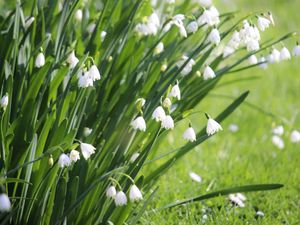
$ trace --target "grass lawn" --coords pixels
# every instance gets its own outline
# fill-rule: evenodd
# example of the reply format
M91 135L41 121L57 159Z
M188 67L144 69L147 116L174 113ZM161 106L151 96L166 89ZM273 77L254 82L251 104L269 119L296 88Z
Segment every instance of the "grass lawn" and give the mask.
M249 102L258 106L270 115L262 113L245 104L236 111L223 125L224 131L196 148L168 172L158 183L159 189L151 208L158 208L172 202L194 196L205 194L207 190L211 191L229 187L259 183L281 183L285 185L283 189L268 192L246 193L247 200L245 208L238 208L232 207L227 198L223 197L209 201L195 203L163 211L155 212L149 211L143 218L142 224L199 224L203 222L202 216L207 214L206 224L300 224L300 163L300 146L290 143L289 136L292 129L300 129L299 102L300 73L298 68L300 58L294 58L289 62L283 62L277 65L272 65L266 70L256 68L246 72L230 74L223 82L241 77L260 76L257 79L216 89L207 100L199 105L199 110L207 111L214 116L218 114L221 108L232 100L217 95L236 96L246 90L250 90ZM265 37L273 38L282 35L290 30L299 32L300 18L298 11L300 7L300 2L293 0L269 0L265 1L255 0L220 0L217 5L228 10L239 9L243 12L252 11L272 11L277 26L264 32ZM284 150L277 149L272 143L272 123L284 126L285 130L283 137L285 144ZM182 137L177 135L181 132L171 132L168 137L168 142L162 144L160 149L161 153L169 151L182 144ZM193 115L190 119L199 131L205 124L205 118L201 115ZM189 176L190 171L197 173L203 178L201 184L193 182ZM237 133L230 132L228 127L232 123L238 124L239 129ZM296 42L297 38L286 43L291 51ZM264 212L265 217L255 218L256 210ZM186 123L181 125L186 128ZM281 49L279 44L276 48Z

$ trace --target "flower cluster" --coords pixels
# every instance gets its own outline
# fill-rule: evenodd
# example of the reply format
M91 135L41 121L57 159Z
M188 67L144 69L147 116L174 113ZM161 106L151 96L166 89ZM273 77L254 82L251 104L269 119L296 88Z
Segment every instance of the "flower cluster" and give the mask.
M274 126L272 130L272 134L273 134L272 138L272 142L277 148L282 150L283 149L285 148L285 144L284 142L283 135L285 134L285 130L283 126L281 125L277 125L279 126ZM289 138L291 143L295 144L300 142L300 132L297 130L291 130Z

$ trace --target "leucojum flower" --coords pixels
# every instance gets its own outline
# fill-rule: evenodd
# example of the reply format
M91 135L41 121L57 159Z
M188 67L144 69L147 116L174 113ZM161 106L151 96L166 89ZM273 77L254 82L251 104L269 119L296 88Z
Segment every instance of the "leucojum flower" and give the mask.
M111 198L115 198L117 193L116 190L117 189L113 186L112 186L108 187L108 189L106 191L106 196Z
M181 94L178 82L176 82L176 83L172 88L169 94L169 97L177 98L179 101L181 98Z
M143 199L142 194L138 187L134 184L133 184L130 189L129 196L130 200L133 202L138 201Z
M67 155L63 153L62 153L59 158L58 163L59 167L63 168L66 167L70 166L71 164L71 160L68 155Z
M165 128L166 130L173 129L174 127L174 122L171 116L169 115L168 115L162 120L161 124L162 128Z
M215 134L217 132L222 130L222 128L220 124L216 121L209 117L208 114L205 114L208 120L207 123L206 132L209 136Z
M193 128L192 127L188 127L190 128L186 128L188 129L184 132L183 137L185 140L192 142L196 141L196 134Z
M9 212L11 209L11 203L9 197L6 195L8 194L2 193L0 195L0 212Z
M0 103L1 108L6 109L6 108L8 105L9 99L7 94L6 94L1 98Z
M40 68L44 66L45 64L45 57L43 53L44 52L40 52L37 56L35 60L35 67Z
M122 191L118 191L115 197L115 202L116 206L123 206L127 204L127 199L126 194Z
M80 153L79 152L75 150L71 150L70 154L69 158L70 157L71 162L77 162L80 158Z
M152 117L152 119L155 119L158 123L158 121L162 121L166 116L165 112L162 106L158 106L153 112Z
M139 130L145 132L146 130L146 123L143 117L142 116L138 116L137 118L132 121L130 125L132 126L134 130Z
M80 146L82 154L86 161L87 160L88 160L92 154L94 154L96 149L93 145L85 143L81 143Z

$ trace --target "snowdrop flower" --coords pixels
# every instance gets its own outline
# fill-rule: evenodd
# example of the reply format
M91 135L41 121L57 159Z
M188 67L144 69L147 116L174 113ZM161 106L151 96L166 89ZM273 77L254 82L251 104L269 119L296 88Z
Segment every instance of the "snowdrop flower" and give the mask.
M219 13L217 9L213 6L207 10L205 9L201 16L198 18L197 22L199 26L206 24L209 26L213 26L218 24L220 21L219 17Z
M140 23L136 25L134 29L139 35L144 36L152 35L156 35L160 26L160 21L158 16L154 11L146 20L148 21L145 23Z
M43 53L41 51L37 56L35 60L35 67L40 68L44 66L45 64L45 58Z
M258 19L257 23L258 27L261 31L265 31L265 28L266 30L269 26L271 22L269 22L271 21L263 17L259 16Z
M249 40L247 43L247 51L252 52L252 51L256 51L260 49L260 46L258 40L251 39L253 40Z
M186 30L187 30L188 33L195 33L198 29L198 23L195 21L193 21L189 23Z
M66 167L70 166L71 165L71 161L68 155L67 155L63 153L62 153L59 158L58 163L59 167L63 168Z
M132 163L138 158L140 154L137 152L135 153L131 156L131 157L129 161L131 162L129 163Z
M256 214L257 215L255 216L264 217L264 213L261 211L257 211Z
M280 52L280 60L290 60L291 59L291 55L289 51L286 47L283 47L281 51Z
M263 69L267 69L268 67L267 61L265 57L261 57L259 60L259 64L260 63L259 67Z
M206 65L205 70L204 68L203 76L204 80L212 79L216 77L215 73L210 66Z
M138 117L134 120L132 121L130 125L132 126L134 130L146 131L146 123L143 117L141 116Z
M274 48L271 53L268 57L268 62L271 63L276 63L280 62L280 55L281 55L279 51L278 50Z
M272 138L272 141L275 146L280 149L284 149L284 142L281 137L280 137L276 135L275 134Z
M157 121L155 122L162 121L165 117L166 115L164 110L162 106L158 106L153 112L152 115L152 119L154 119Z
M71 162L77 162L80 158L80 153L79 152L75 150L71 150L70 154L70 158Z
M71 69L72 69L76 66L79 61L79 60L75 55L75 51L73 50L70 54L67 59L67 63L68 63Z
M172 88L169 94L169 97L177 98L179 101L181 98L181 93L179 88L178 81Z
M164 46L163 42L159 42L159 44L155 47L154 52L155 55L157 55L163 52L164 50Z
M174 122L171 116L169 115L168 115L164 118L163 119L161 123L161 126L167 130L169 129L173 129L174 127Z
M172 104L171 100L169 98L165 98L163 102L163 107L168 108L166 109L170 109L170 108Z
M81 88L93 87L93 79L90 77L88 72L85 72L84 75L79 75L78 83L78 87Z
M93 145L85 143L81 143L80 146L82 154L85 160L88 160L92 154L94 154L96 149Z
M225 46L223 50L223 57L226 57L234 53L235 51L235 49L229 46Z
M86 137L90 135L91 134L93 130L91 128L87 127L85 127L83 131L84 138L85 137Z
M118 191L115 197L115 202L116 206L123 206L127 204L127 198L124 192L123 191L119 191L119 193Z
M208 36L209 43L210 42L213 44L218 45L220 43L221 39L219 32L215 27L213 30L212 28L212 30Z
M209 136L214 134L218 132L219 131L223 130L220 124L216 121L211 118L206 114L207 119L208 119L207 123L206 132Z
M297 42L297 44L294 48L293 51L293 55L296 56L300 56L300 46Z
M202 179L199 175L193 172L190 172L189 174L190 178L196 182L201 183Z
M115 198L117 193L116 192L116 188L114 186L110 186L106 191L106 196L110 198Z
M242 208L245 207L244 201L247 199L242 195L240 194L241 195L237 194L231 194L229 195L229 199L233 204L237 205L237 206Z
M0 103L1 108L7 109L6 108L8 105L9 99L7 94L6 94L1 98Z
M96 27L96 24L94 23L92 23L88 25L87 30L88 33L91 34L93 33Z
M132 185L129 192L129 197L132 202L138 201L143 199L142 194L138 187L136 185Z
M31 26L35 19L34 17L30 17L25 23L25 29L27 29Z
M272 129L273 134L275 135L279 135L280 136L284 134L284 128L281 124L280 126L278 126Z
M254 65L258 63L258 60L256 56L255 55L251 55L248 59L248 61L250 65Z
M96 65L92 65L88 72L88 75L93 81L100 80L101 76L100 77L100 73Z
M183 136L184 140L186 140L192 142L196 141L196 135L194 129L191 127L190 127L184 132Z
M183 23L183 21L185 18L186 17L182 14L178 14L174 16L173 16L170 22L165 26L164 31L166 31L167 32L172 26L173 25L177 26L179 28L179 32L181 36L186 37L187 37L187 33Z
M234 124L230 124L229 126L229 130L233 133L236 133L239 129L238 125Z
M296 143L300 142L300 132L296 130L293 130L290 136L290 140L292 143Z
M191 58L190 60L188 56L183 55L180 60L176 63L177 67L180 68L185 64L187 60L189 60L182 70L181 69L181 74L184 76L188 75L192 70L192 68L195 64L195 61Z
M11 209L11 203L9 197L6 195L8 194L2 193L0 195L0 212L9 212Z
M83 13L81 9L78 9L75 13L75 19L80 22L82 20L83 14Z
M101 41L102 42L103 42L107 34L107 32L106 31L102 31L100 35Z
M202 7L207 8L211 6L212 6L212 0L196 0L196 2L198 2Z

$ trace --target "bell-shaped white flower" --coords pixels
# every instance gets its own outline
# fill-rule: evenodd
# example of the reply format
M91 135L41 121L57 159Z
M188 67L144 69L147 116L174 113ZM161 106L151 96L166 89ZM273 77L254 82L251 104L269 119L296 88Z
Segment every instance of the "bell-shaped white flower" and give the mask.
M138 201L143 199L142 194L138 187L136 185L132 185L129 192L129 197L132 202Z
M2 108L6 109L7 105L8 107L9 99L7 94L6 94L1 98L0 103L1 108Z
M244 201L246 200L245 196L239 193L237 194L230 194L229 196L229 200L235 205L242 208L246 206L245 205Z
M134 29L139 35L144 36L152 35L156 35L160 26L160 21L158 16L157 13L154 12L147 18L145 23L140 23L136 25Z
M116 206L123 206L127 204L127 198L124 192L123 191L119 191L119 193L118 191L115 197L115 202Z
M111 186L107 188L106 192L106 196L110 198L115 198L117 193L116 190L117 189L113 186Z
M272 129L272 133L276 135L282 136L284 133L284 127L282 125L278 125L280 126L277 126Z
M30 17L25 23L25 29L27 29L31 26L35 19L34 17Z
M176 83L172 88L169 94L169 97L177 98L179 101L181 98L181 94L180 89L178 83Z
M223 57L226 57L234 53L235 51L235 49L230 46L225 46L223 50Z
M276 147L280 149L284 149L285 145L283 140L280 136L274 135L272 138L272 142Z
M207 119L208 119L207 123L206 132L209 136L214 134L218 132L219 131L223 130L220 124L216 121L211 118L206 114Z
M37 56L35 60L35 67L40 68L44 66L45 64L45 57L43 53L41 51Z
M63 153L62 153L59 158L58 163L59 167L63 168L66 167L70 166L71 165L71 161L68 155L67 155Z
M270 25L271 21L263 17L259 16L257 22L258 27L261 31L265 31L265 29L267 29Z
M80 153L79 152L75 150L71 150L69 158L70 158L71 162L77 162L80 158Z
M189 23L186 29L188 33L195 33L198 29L198 23L195 21L193 21Z
M67 59L67 63L68 63L70 68L72 69L76 66L79 61L80 60L76 57L74 49L70 54Z
M93 87L93 79L90 77L89 76L88 72L85 72L84 75L80 75L78 81L78 87L81 88Z
M196 141L196 134L193 128L191 127L189 127L183 134L183 139L188 141L192 142Z
M280 52L280 60L290 60L291 59L291 55L289 51L286 47L283 47Z
M208 36L208 41L213 44L218 45L219 45L219 44L221 40L221 38L219 32L215 27L214 30L213 28Z
M158 106L153 112L152 115L152 119L155 119L158 123L158 121L162 121L165 117L166 115L164 110L162 106Z
M189 175L192 180L198 183L201 183L202 179L199 175L193 172L190 172Z
M174 127L174 122L171 116L169 115L168 115L162 120L161 124L162 128L165 128L166 130L171 129L175 128Z
M300 141L300 132L296 130L293 130L290 136L290 141L293 143L299 143Z
M297 45L294 47L293 52L293 56L300 56L300 46L297 42Z
M169 98L165 98L163 102L163 107L168 108L166 109L170 109L172 105L172 103L170 99Z
M9 197L6 195L8 194L2 193L0 195L0 212L9 212L11 209L11 203Z
M89 70L88 73L88 75L93 81L100 80L101 76L100 77L100 73L96 65L92 65Z
M192 68L195 64L195 61L193 59L189 59L189 57L188 57L184 55L183 55L181 59L182 60L179 60L176 64L178 68L180 68L185 64L184 68L182 69L181 74L184 76L188 75L192 70ZM186 64L187 59L188 61Z
M211 79L216 77L215 73L211 67L207 65L206 64L203 74L204 81L205 80Z
M129 161L131 162L129 163L132 163L138 158L140 154L137 152L135 153L131 156L131 157Z
M87 127L85 127L83 131L84 138L85 137L86 137L90 135L91 134L93 130L91 128Z
M197 22L199 26L201 26L207 24L209 26L213 26L218 24L219 22L220 24L219 14L218 10L213 6L212 5L209 9L205 9L201 16L198 18Z
M76 10L75 15L75 19L80 22L82 20L83 14L82 10L81 9L77 9L79 10Z
M103 42L104 41L107 34L107 32L106 31L102 31L100 34L101 42Z
M87 160L88 160L92 154L94 154L96 149L93 145L85 143L81 143L80 146L82 154L86 161Z
M88 25L87 28L87 32L90 34L92 34L94 31L96 27L96 24L94 23L92 23Z
M280 62L280 56L281 56L280 52L276 49L274 48L271 53L268 57L268 62L271 63L276 63Z
M156 46L154 50L154 54L157 55L163 52L164 50L164 46L163 42L159 42L157 46Z
M146 131L146 123L143 117L141 116L138 117L131 122L131 126L132 126L134 130Z
M256 51L260 49L259 41L254 39L251 39L253 40L249 40L247 43L247 47L246 45L247 49L247 51L252 52L252 51Z
M211 7L212 5L212 0L197 0L197 1L202 7L207 8Z
M265 57L261 57L259 60L259 64L260 62L259 67L263 69L267 69L268 67L267 59Z
M258 63L258 60L256 56L255 55L251 55L248 59L248 61L250 65L254 65Z

